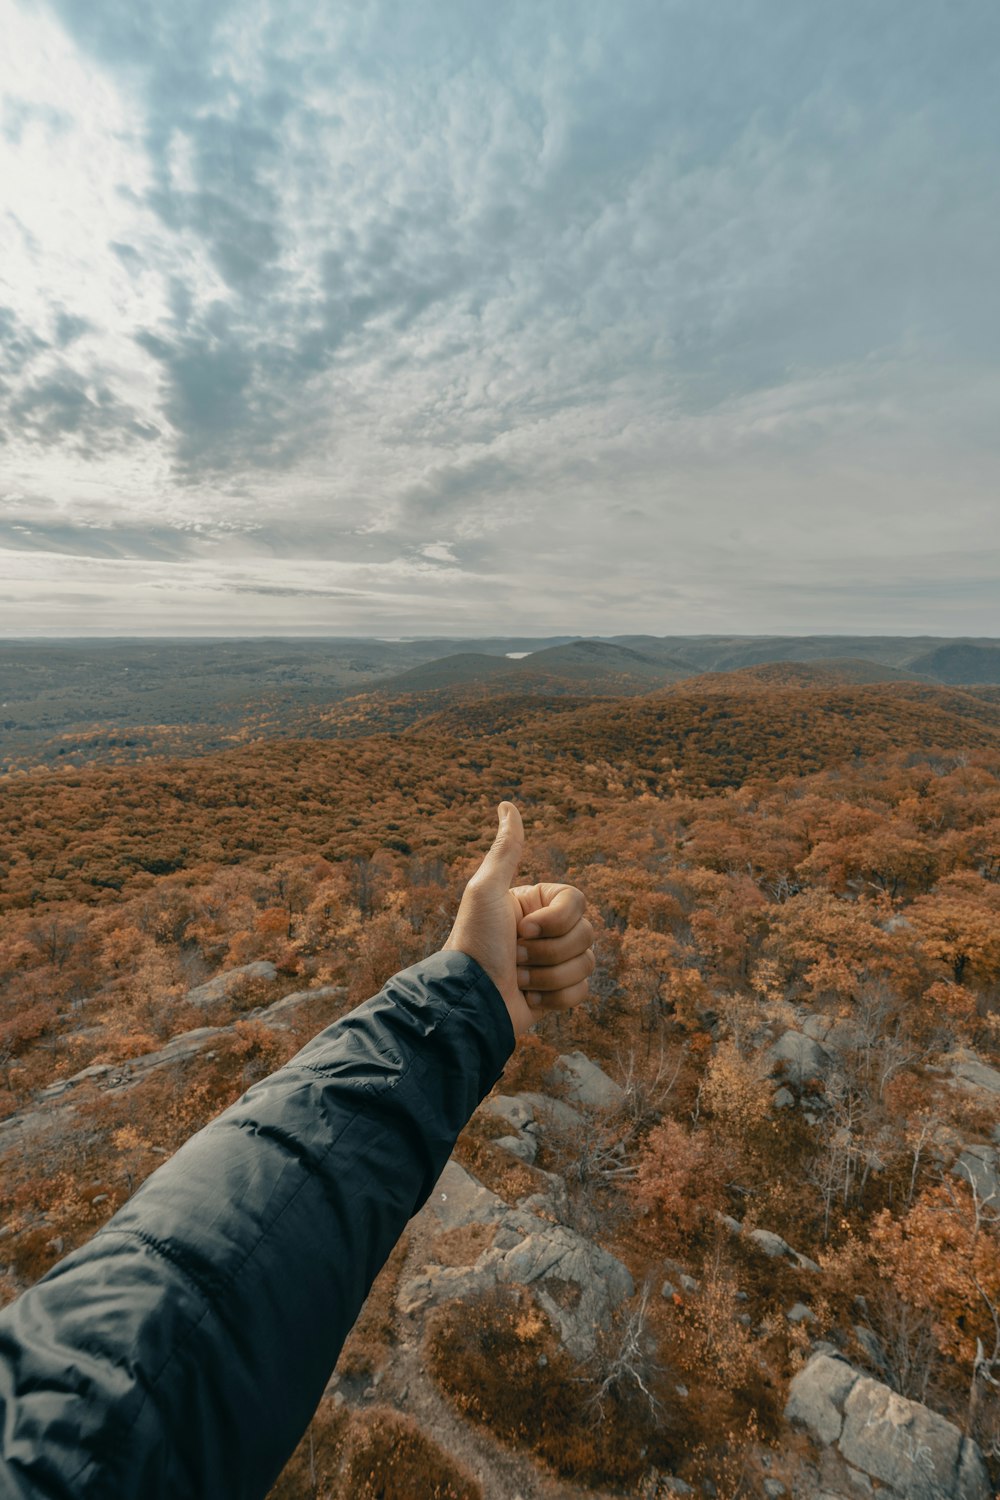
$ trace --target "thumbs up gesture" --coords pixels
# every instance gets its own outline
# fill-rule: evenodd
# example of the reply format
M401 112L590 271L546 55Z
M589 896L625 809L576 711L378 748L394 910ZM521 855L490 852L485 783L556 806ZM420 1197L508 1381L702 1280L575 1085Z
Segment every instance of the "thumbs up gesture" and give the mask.
M516 1036L524 1034L545 1012L566 1010L587 999L587 979L594 969L593 930L585 915L585 898L574 886L551 883L521 886L512 885L523 853L524 833L519 810L510 802L500 803L499 826L493 845L466 887L452 931L444 946L474 958L494 981L507 1007Z

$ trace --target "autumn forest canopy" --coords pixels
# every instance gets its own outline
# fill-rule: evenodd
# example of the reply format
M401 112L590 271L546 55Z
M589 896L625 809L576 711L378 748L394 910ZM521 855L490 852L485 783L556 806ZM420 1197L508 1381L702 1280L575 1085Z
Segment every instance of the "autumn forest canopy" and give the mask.
M1000 698L988 642L942 658L942 642L880 660L867 650L756 657L641 639L584 650L564 640L516 660L499 644L410 661L360 644L321 671L311 647L299 681L206 683L200 708L183 717L181 687L150 650L142 667L174 714L145 719L131 687L72 707L75 664L34 657L39 701L7 730L0 857L0 1290L7 1301L98 1227L186 1136L390 975L443 942L463 883L487 846L501 797L521 806L528 838L523 878L571 880L586 892L598 938L592 1003L578 1013L546 1019L515 1054L498 1092L558 1091L556 1058L582 1052L624 1088L622 1108L540 1136L531 1161L499 1145L503 1121L481 1109L460 1138L456 1159L512 1207L557 1174L565 1185L564 1221L622 1261L643 1298L641 1336L625 1359L630 1308L619 1310L592 1365L575 1363L526 1289L440 1305L420 1328L423 1364L439 1395L570 1493L659 1494L657 1476L671 1472L735 1498L808 1461L806 1438L783 1417L790 1384L820 1337L905 1399L925 1404L974 1440L1000 1483L1000 1193L1000 903ZM395 1299L406 1243L383 1275L340 1364L340 1401L329 1394L275 1495L479 1495L478 1481L427 1415L374 1398L407 1337ZM470 1266L486 1246L453 1230L439 1263ZM762 1255L749 1237L758 1229L781 1239L789 1255ZM502 1390L528 1383L530 1411L504 1407Z

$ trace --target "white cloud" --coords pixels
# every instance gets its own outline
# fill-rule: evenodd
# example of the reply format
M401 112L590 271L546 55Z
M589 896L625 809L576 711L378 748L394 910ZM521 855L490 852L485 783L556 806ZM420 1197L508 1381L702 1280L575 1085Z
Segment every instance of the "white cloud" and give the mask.
M240 628L299 629L334 587L342 629L529 629L808 629L824 624L926 617L939 629L984 629L982 539L995 524L998 296L990 249L1000 228L1000 178L988 58L1000 28L993 6L972 4L964 28L895 0L874 18L860 0L817 12L725 1L711 13L689 0L637 14L590 1L536 8L467 3L425 9L388 0L352 10L215 3L159 12L155 28L127 30L106 0L52 0L65 20L0 0L17 110L4 116L10 250L0 265L0 303L11 309L6 355L18 365L0 394L6 482L28 499L0 507L12 526L35 527L18 617L43 629L50 605L32 611L30 590L88 592L76 575L113 556L106 618L158 630L186 617ZM61 528L41 531L38 498L53 501ZM950 593L932 585L940 557L952 558ZM256 617L239 589L261 589ZM251 576L228 581L220 556ZM80 628L106 617L89 606Z

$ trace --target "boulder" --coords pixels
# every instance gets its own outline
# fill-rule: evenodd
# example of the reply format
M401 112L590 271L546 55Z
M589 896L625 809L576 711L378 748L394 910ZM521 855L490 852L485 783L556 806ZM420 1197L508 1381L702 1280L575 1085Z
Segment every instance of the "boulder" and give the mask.
M635 1293L629 1270L611 1254L568 1227L537 1221L538 1227L528 1232L518 1245L505 1252L486 1252L486 1261L494 1254L496 1281L530 1286L558 1328L568 1350L578 1359L586 1359L596 1351L596 1330L608 1328L611 1310ZM525 1214L518 1228L529 1229Z
M848 1022L823 1015L814 1014L809 1016L801 1025L801 1032L811 1039L822 1044L826 1050L836 1052L846 1052L858 1046L861 1039L858 1030Z
M793 1107L795 1103L795 1097L791 1090L782 1085L775 1093L773 1097L773 1106L776 1110L780 1110Z
M189 991L184 998L186 1002L198 1006L207 1006L223 1001L244 981L273 981L277 976L277 970L274 964L269 961L260 960L221 972L205 983Z
M970 1145L963 1149L953 1169L954 1175L974 1187L976 1194L981 1202L989 1202L991 1206L1000 1210L1000 1151L990 1145Z
M960 1050L945 1060L949 1063L952 1078L957 1084L970 1091L978 1091L990 1096L1000 1097L1000 1070L987 1065L972 1052L967 1050ZM984 1103L995 1102L995 1099L983 1099Z
M787 1420L802 1424L819 1444L835 1447L846 1464L868 1479L889 1487L892 1495L911 1500L990 1500L990 1485L981 1450L951 1423L922 1404L905 1399L880 1382L860 1374L842 1358L819 1351L793 1379L785 1412Z
M480 1107L483 1112L498 1117L519 1131L534 1120L534 1109L525 1096L494 1095L486 1099Z
M788 1030L766 1052L766 1061L771 1073L786 1078L793 1083L800 1086L812 1079L821 1078L829 1072L833 1061L829 1052L818 1042L798 1031Z
M600 1067L579 1051L558 1057L555 1067L556 1071L565 1085L567 1094L572 1101L588 1108L608 1110L621 1106L625 1098L625 1091L605 1073Z
M859 1377L844 1401L844 1422L838 1445L847 1463L888 1485L909 1500L989 1500L991 1489L981 1451L949 1421L920 1403L905 1399L874 1379Z
M749 1231L747 1236L764 1254L773 1259L782 1258L790 1260L800 1269L816 1272L820 1271L819 1265L808 1257L792 1248L780 1235L762 1228L756 1228Z
M603 1249L565 1225L541 1219L523 1206L512 1210L460 1166L449 1161L423 1212L432 1216L435 1227L449 1228L474 1222L497 1224L491 1246L469 1267L428 1266L422 1274L408 1279L400 1288L397 1299L400 1312L413 1315L438 1302L471 1296L498 1284L530 1285L540 1305L550 1316L569 1352L581 1361L594 1354L598 1330L608 1327L612 1309L635 1293L627 1267Z
M503 1200L489 1190L455 1161L449 1159L431 1194L423 1212L432 1215L438 1229L457 1228L473 1222L488 1223L498 1222L508 1210Z
M305 1003L319 999L329 999L346 996L347 992L345 986L331 985L323 985L311 990L296 991L282 997L260 1011L260 1015L266 1020L269 1018L297 1008Z
M526 1161L529 1165L533 1164L537 1156L538 1144L534 1137L524 1133L500 1137L496 1140L495 1144L522 1160Z
M563 1133L573 1133L584 1128L586 1124L584 1117L580 1112L562 1100L553 1098L540 1093L526 1092L515 1097L531 1108L535 1116L535 1123L543 1128L551 1128Z
M789 1421L799 1423L820 1443L833 1444L839 1439L843 1425L843 1406L847 1396L860 1376L846 1361L824 1354L813 1356L801 1371L792 1379L785 1415Z

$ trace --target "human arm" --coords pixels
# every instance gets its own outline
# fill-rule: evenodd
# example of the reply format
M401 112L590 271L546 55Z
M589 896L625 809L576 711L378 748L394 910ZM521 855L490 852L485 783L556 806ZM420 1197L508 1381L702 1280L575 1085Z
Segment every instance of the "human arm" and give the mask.
M74 1252L0 1315L0 1496L5 1500L189 1500L263 1497L307 1425L368 1289L408 1220L426 1199L467 1119L501 1073L526 1018L517 1005L517 928L525 913L507 887L521 852L518 838L498 841L462 904L448 948L391 979L379 994L327 1029L180 1149L89 1243ZM566 989L555 982L546 1002L561 1007ZM561 955L550 967L557 981L567 976ZM579 944L587 935L577 919L568 930ZM571 918L564 909L553 925L566 928Z
M4 1412L0 1495L64 1500L154 1500L264 1496L307 1424L372 1281L410 1218L426 1199L464 1124L503 1069L514 1043L510 1019L493 983L477 963L461 953L441 953L394 977L379 994L326 1031L182 1147L93 1238L0 1314L0 1406Z

